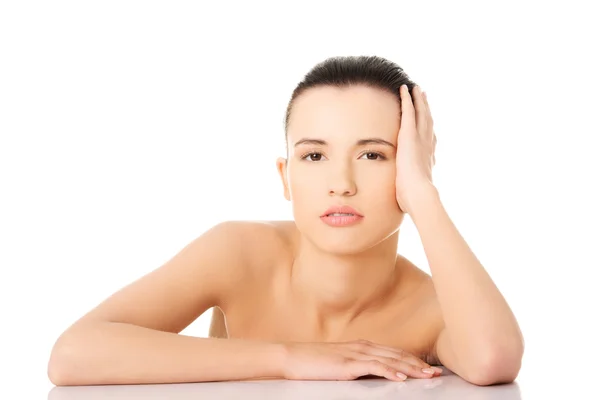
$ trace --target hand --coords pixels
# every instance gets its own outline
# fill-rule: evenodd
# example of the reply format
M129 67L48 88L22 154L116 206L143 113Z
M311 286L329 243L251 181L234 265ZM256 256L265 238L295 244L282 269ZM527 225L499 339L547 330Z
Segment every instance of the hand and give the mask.
M432 180L432 169L435 164L435 148L437 141L433 128L433 121L426 97L421 91L419 86L415 85L412 91L412 100L407 86L403 85L400 89L401 103L401 121L397 143L396 166L396 198L399 206L402 211L410 214L411 202L417 201L416 197L420 196L423 190L427 190L434 186Z
M374 375L397 381L403 381L409 376L415 378L428 378L441 375L442 369L435 367L433 373L422 372L422 368L432 368L416 356L402 350L388 347L363 340L349 342L327 343L286 343L286 357L283 374L285 379L296 380L352 380L364 375ZM398 372L404 375L397 376Z

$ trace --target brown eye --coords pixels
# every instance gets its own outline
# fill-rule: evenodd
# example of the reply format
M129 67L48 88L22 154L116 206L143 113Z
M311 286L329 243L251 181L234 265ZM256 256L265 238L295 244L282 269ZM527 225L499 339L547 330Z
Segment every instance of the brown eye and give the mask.
M322 156L322 154L315 152L307 154L301 158L304 160L308 158L311 160L309 161L320 161Z
M363 158L365 156L370 160L376 160L380 159L383 160L387 159L381 154L376 152L368 152L363 154Z

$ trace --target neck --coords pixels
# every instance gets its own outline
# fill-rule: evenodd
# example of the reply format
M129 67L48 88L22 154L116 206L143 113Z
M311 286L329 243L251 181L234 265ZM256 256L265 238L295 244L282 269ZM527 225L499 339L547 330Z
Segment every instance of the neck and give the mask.
M377 245L362 253L344 255L327 253L315 246L304 237L300 238L292 267L290 283L293 294L301 303L309 318L320 328L327 325L346 326L361 313L384 302L396 285L398 274L397 267L397 256L398 232L396 232Z

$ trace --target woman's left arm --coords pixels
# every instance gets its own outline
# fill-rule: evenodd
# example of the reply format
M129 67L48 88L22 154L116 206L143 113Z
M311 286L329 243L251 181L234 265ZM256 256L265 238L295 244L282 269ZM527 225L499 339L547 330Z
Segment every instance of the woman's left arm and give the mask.
M445 325L434 345L433 354L441 363L460 376L475 384L484 385L512 382L519 373L524 349L523 337L515 317L504 298L484 268L473 253L453 223L442 204L439 193L434 186L426 186L411 202L410 215L417 228L430 268L433 282L441 309Z

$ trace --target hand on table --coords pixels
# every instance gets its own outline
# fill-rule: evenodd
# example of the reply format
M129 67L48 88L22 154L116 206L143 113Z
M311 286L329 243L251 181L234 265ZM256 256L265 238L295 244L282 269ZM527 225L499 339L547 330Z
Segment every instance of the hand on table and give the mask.
M388 347L364 340L359 340L350 342L324 343L286 343L286 357L283 374L285 379L296 380L352 380L364 375L374 375L397 381L404 381L407 377L418 378L430 378L441 375L442 370L437 367L432 367L414 355L399 349ZM422 370L427 368L432 372L426 372Z

